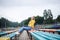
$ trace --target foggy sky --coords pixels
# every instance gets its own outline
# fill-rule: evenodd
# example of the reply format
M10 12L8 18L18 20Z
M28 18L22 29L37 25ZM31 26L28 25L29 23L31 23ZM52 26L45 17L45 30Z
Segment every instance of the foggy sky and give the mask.
M10 21L14 21L21 22L23 20L29 18L27 17L35 16L40 15L38 16L43 16L43 13L44 9L51 9L54 19L55 17L56 19L59 14L60 16L60 0L0 0L0 17L4 17L10 20Z

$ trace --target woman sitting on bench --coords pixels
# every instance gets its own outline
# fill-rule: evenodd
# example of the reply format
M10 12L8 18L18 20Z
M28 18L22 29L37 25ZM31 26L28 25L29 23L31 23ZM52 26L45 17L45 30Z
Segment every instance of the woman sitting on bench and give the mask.
M34 27L35 21L35 17L33 17L35 16L31 17L31 19L28 24L28 27L21 27L19 30L20 33L24 31L25 30L30 32L34 31Z

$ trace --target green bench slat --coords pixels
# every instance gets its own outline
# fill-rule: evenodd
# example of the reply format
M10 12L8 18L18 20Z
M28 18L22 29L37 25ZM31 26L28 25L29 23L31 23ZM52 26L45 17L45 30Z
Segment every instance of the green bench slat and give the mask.
M45 32L40 32L43 34L47 36L49 36L60 40L60 35L56 35L51 33Z
M57 39L50 37L47 36L42 34L43 33L37 32L33 32L40 36L45 38L47 40L54 40L52 39L56 40L57 40Z
M36 33L31 32L31 34L34 38L36 40L46 40L46 39L42 37L35 34Z

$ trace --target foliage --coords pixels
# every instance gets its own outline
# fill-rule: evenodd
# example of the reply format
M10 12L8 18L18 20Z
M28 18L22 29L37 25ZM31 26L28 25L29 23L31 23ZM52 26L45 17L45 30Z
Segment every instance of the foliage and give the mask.
M36 24L43 24L44 18L39 16L36 16L35 18Z
M18 22L12 22L2 17L0 20L0 28L7 27L17 27L19 25Z
M58 21L56 22L60 22L60 16L59 14L56 20Z
M44 17L44 22L45 24L49 24L54 23L53 21L53 17L52 13L50 9L47 10L49 11L45 10L44 11L43 13Z
M38 24L43 24L43 22L44 18L39 16L36 16L35 19L36 22L35 25ZM28 19L24 20L20 23L22 25L27 26L31 18L29 17Z
M60 15L57 15L59 16L55 19L53 19L53 17L52 13L50 9L47 10L49 11L45 10L44 10L43 14L44 16L43 17L39 16L35 16L35 21L36 21L35 25L38 24L45 24L43 23L48 24L52 24L57 22L60 23ZM24 20L20 23L16 22L12 22L7 19L2 17L1 19L0 17L0 28L7 27L14 27L21 26L19 27L23 26L27 26L31 18L30 16L29 18Z

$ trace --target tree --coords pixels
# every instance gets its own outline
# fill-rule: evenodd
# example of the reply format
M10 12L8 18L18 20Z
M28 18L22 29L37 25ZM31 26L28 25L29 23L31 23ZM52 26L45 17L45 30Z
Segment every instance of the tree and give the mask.
M17 22L12 22L8 20L7 19L2 17L0 20L0 28L9 27L16 27L20 24Z
M36 21L35 25L38 24L43 24L43 22L44 18L39 16L35 16L35 21ZM20 24L20 27L21 25L22 27L24 22L24 26L29 26L28 25L29 22L31 18L30 16L28 19L23 20Z
M47 10L49 11L45 10L44 11L43 13L44 17L44 23L53 23L53 17L52 13L50 9Z
M22 26L27 26L31 18L30 16L29 18L22 21L19 25Z
M36 23L34 24L43 24L43 22L44 18L39 16L37 16L35 17Z
M5 18L1 18L0 21L1 27L5 27L6 23L6 19Z
M53 19L53 17L52 13L50 9L48 9L48 14L47 18L49 19Z
M47 10L44 10L43 14L44 16L44 20L47 20L47 15L48 17Z
M60 16L59 14L56 20L58 21L56 22L60 22Z

